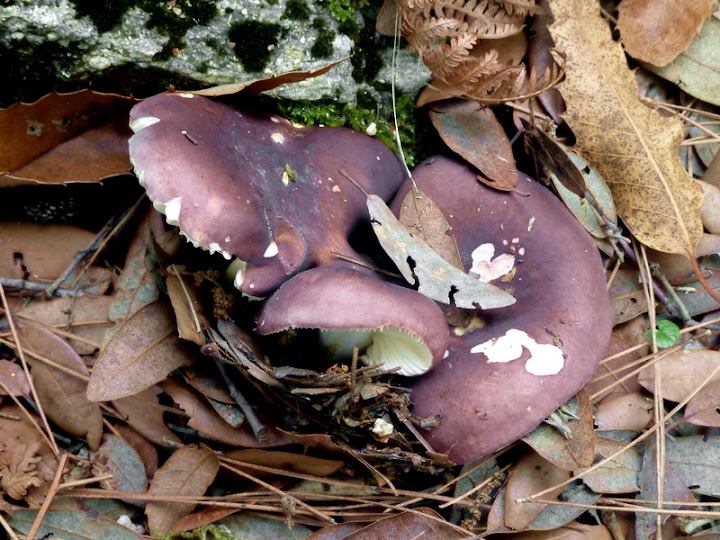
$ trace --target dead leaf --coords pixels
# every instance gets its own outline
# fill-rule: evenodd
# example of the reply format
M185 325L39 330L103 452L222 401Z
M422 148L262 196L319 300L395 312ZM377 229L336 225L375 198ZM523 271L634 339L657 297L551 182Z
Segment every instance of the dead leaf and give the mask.
M57 298L47 300L35 299L25 306L15 310L15 315L24 320L32 321L47 326L60 328L97 345L93 345L87 342L63 338L78 354L83 355L93 354L101 347L104 341L104 335L113 324L108 319L108 312L114 298L108 296L89 296Z
M649 352L650 348L646 335L648 324L644 316L640 315L628 321L614 327L613 332L617 334L628 343L631 347L643 344L646 345L636 351L640 357L646 356Z
M604 465L582 476L582 481L595 492L606 494L634 493L640 490L639 478L643 457L641 452L635 447L630 447ZM596 455L603 458L614 454L626 445L616 440L604 437L596 437ZM575 474L580 476L586 469L579 469Z
M557 529L546 531L528 531L512 535L512 540L613 540L613 537L608 529L603 525L589 525L577 522L573 522Z
M21 366L13 362L4 359L0 361L0 381L9 389L11 394L15 396L27 396L30 392L30 386L24 371ZM7 395L4 389L0 386L0 396Z
M699 391L686 405L682 421L697 425L709 427L720 427L720 381L715 381L708 384Z
M569 433L567 437L554 427L546 423L542 423L528 435L524 437L523 441L533 448L536 452L557 467L566 470L572 471L584 466L591 465L595 454L594 447L594 430L592 409L588 395L585 390L581 390L577 395L564 405L563 409L572 412L578 419L569 418L564 424Z
M155 445L128 425L119 423L114 426L114 428L126 442L130 447L134 449L142 461L148 478L152 478L158 467L158 453Z
M223 457L242 462L315 476L324 477L330 476L345 466L345 461L330 460L294 453L278 451L270 451L259 449L240 449L226 452ZM257 477L269 477L272 473L251 469L245 471ZM241 464L237 464L238 468L244 470Z
M350 534L363 528L365 524L358 522L346 522L324 527L318 530L306 538L305 540L344 540ZM385 0L385 4L393 5L392 0Z
M574 149L600 174L610 187L620 217L639 241L654 249L694 257L694 251L702 233L699 211L702 200L701 190L683 169L677 150L684 135L681 122L676 118L664 117L641 102L633 72L629 68L621 45L613 41L606 21L601 17L599 1L553 0L551 7L555 18L550 30L557 46L567 54L565 80L559 88L567 104L566 120L575 134L577 141Z
M12 499L20 500L27 495L28 486L40 486L42 482L36 470L36 464L42 459L38 454L41 444L37 439L25 444L19 441L4 437L4 441L0 443L0 490L5 492Z
M511 470L506 489L504 520L506 526L515 530L521 530L527 527L540 513L548 505L536 503L517 503L516 500L535 494L570 478L570 472L558 468L534 451L530 451L521 458ZM546 499L554 499L563 491L564 485L542 496Z
M239 427L233 427L220 416L212 407L205 398L186 386L171 378L163 382L161 386L189 416L188 426L207 436L235 446L253 448L261 447L266 448L286 444L290 442L271 425L266 426L268 432L267 437L263 442L258 441L246 421Z
M647 300L643 291L642 285L638 280L638 270L619 270L616 274L608 291L613 318L613 326L626 322L648 311Z
M95 451L99 447L103 431L102 416L99 405L88 401L86 394L88 383L84 380L48 365L28 355L28 361L32 368L32 376L35 387L44 410L49 419L66 431L78 437L84 436L90 448ZM45 357L75 372L87 377L88 371L81 358L68 344L48 330L31 324L20 327L18 331L23 348Z
M344 537L347 540L397 540L403 538L421 538L426 537L435 540L452 540L470 537L470 534L464 534L444 522L443 518L435 511L429 508L418 508L413 512L406 512L380 519L369 525Z
M194 445L188 445L174 452L170 457L156 472L149 489L148 493L155 495L178 496L202 496L213 481L219 470L219 463L216 456L208 450L201 449ZM148 502L146 512L150 531L154 534L164 534L171 530L174 523L192 511L195 505L191 503Z
M451 149L482 172L478 179L490 187L505 191L510 190L516 186L519 180L511 145L503 128L496 118L491 108L484 107L473 101L444 101L433 105L429 113L431 121L443 140Z
M166 279L166 284L177 322L179 335L181 339L192 342L199 346L204 346L207 342L203 329L212 326L203 313L203 304L200 299L197 288L193 283L171 272Z
M585 385L584 389L590 396L603 391L613 383L638 367L632 363L640 358L638 352L634 351L599 365L590 381ZM637 381L637 374L607 392L601 399L593 400L597 402L641 390L641 386ZM604 358L616 355L629 349L630 345L621 337L617 334L613 333Z
M51 281L59 277L73 261L76 252L85 249L93 240L94 234L78 227L58 224L45 225L23 222L1 222L0 227L0 276L9 277L34 281L44 280Z
M709 17L703 24L699 35L694 38L688 49L677 56L673 62L661 67L654 66L650 64L643 64L647 69L673 83L689 94L706 102L716 105L720 105L720 74L718 68L720 64L720 22L714 17Z
M168 447L178 447L182 442L165 424L163 418L164 409L159 406L158 394L162 393L158 386L152 386L126 398L113 400L113 406L125 417L125 421L147 439L158 445Z
M478 306L483 309L499 308L514 304L516 300L510 294L492 285L483 282L459 270L446 261L425 242L414 238L397 219L380 197L370 193L367 198L367 204L372 221L373 228L383 248L397 266L405 279L411 284L418 282L419 292L439 302L450 304L452 295L452 301L457 307L474 310ZM416 263L412 269L407 260L411 259Z
M88 90L64 94L54 92L31 104L17 103L6 109L0 111L0 130L3 134L0 144L0 188L35 182L58 184L73 182L96 182L104 178L129 172L131 168L128 153L127 142L131 134L127 120L129 109L140 100L111 94L103 94Z
M460 257L458 247L449 224L442 212L428 195L419 190L410 190L403 201L398 219L410 232L415 237L424 240L435 251L453 266L464 272L464 268Z
M175 369L193 364L198 353L192 350L189 345L179 339L175 320L170 308L167 304L158 301L145 306L123 322L101 352L95 364L88 386L88 398L92 401L109 401L132 395L163 380Z
M189 91L188 93L212 97L226 96L243 92L253 95L258 95L265 92L286 84L290 84L299 82L325 74L334 67L350 57L346 57L316 69L301 71L293 71L271 76L266 78L245 82L227 84L201 90Z
M148 487L146 469L138 453L124 440L114 435L105 435L104 440L98 451L92 454L90 459L96 476L109 473L113 475L113 479L102 483L104 488L137 493L145 493Z
M680 402L689 396L715 369L720 361L720 351L698 350L677 350L657 362L661 378L663 398L675 402ZM638 378L639 383L647 390L652 393L654 392L655 366L649 366L639 373ZM720 374L717 374L710 382L720 380Z
M679 54L687 49L694 37L698 34L704 22L717 6L717 0L657 0L650 2L643 0L623 0L618 7L619 14L617 26L626 52L633 58L659 66L663 66L669 63Z
M695 180L702 187L704 195L703 204L700 211L701 218L705 229L710 233L718 235L720 232L720 188L711 184L699 180Z
M595 423L599 431L621 430L626 430L641 431L651 421L653 412L653 404L652 400L637 392L633 392L616 398L603 401L597 408L595 414Z

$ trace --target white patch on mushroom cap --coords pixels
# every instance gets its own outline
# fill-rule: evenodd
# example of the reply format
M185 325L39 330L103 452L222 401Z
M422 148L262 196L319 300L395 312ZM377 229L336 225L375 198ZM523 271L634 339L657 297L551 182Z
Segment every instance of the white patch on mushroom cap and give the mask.
M174 226L178 225L179 221L179 216L181 208L182 197L177 197L167 202L164 206L164 211L160 210L165 214L167 223Z
M273 241L268 246L263 256L266 258L270 258L276 256L279 252L277 244Z
M129 124L130 129L135 133L137 133L146 128L160 121L160 119L156 117L152 116L144 116L130 121Z
M470 272L476 275L480 281L487 283L501 277L511 271L515 263L515 259L513 255L507 254L502 254L492 260L495 250L493 243L485 243L477 247L472 253L473 265Z
M527 348L531 355L524 366L527 372L538 376L553 375L558 373L564 368L564 357L561 349L555 345L547 344L539 344L525 332L517 329L509 329L504 336L493 338L472 348L470 353L482 353L486 355L488 363L494 363L498 362L505 363L520 358L523 347Z
M285 139L282 133L278 132L273 132L271 135L271 139L275 142L279 144L283 143Z
M208 249L211 255L217 252L221 254L226 260L230 260L233 255L228 252L223 250L217 242L213 242L209 244Z
M195 97L194 94L190 93L179 93L177 94L179 97L186 98L193 98Z
M379 437L385 437L389 436L394 432L394 428L392 423L388 422L381 418L377 418L374 423L371 431Z

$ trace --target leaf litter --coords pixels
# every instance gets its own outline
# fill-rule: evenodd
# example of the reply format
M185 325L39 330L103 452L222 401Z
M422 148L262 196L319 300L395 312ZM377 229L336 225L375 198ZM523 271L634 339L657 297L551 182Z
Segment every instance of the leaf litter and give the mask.
M409 529L432 530L440 537L460 538L484 531L521 535L544 534L606 538L620 523L631 523L638 538L673 525L656 514L701 518L716 528L718 515L709 502L720 495L717 483L704 469L717 452L717 437L680 437L718 424L717 343L700 332L719 318L712 313L701 323L687 319L676 348L663 358L631 356L647 345L645 314L653 303L636 284L638 272L629 262L612 275L611 297L624 303L615 318L637 328L633 332L617 327L629 341L619 350L613 348L586 391L594 396L595 410L572 400L525 439L541 454L519 442L488 461L458 471L423 441L423 428L439 420L413 417L407 392L392 374L351 363L315 367L286 365L291 351L306 346L305 337L291 330L275 342L252 335L252 304L243 298L230 303L214 259L188 251L175 230L154 239L138 229L138 250L124 263L108 257L113 283L89 296L40 302L22 288L3 305L23 324L16 334L32 334L26 350L18 350L7 321L0 379L24 405L34 403L27 376L15 358L24 354L32 371L37 407L48 416L53 434L73 466L58 471L58 462L37 429L44 421L3 400L0 428L13 442L0 447L0 512L17 532L80 534L93 538L138 538L140 534L115 523L122 514L138 525L143 514L120 501L147 501L148 532L222 524L247 536L261 530L282 534L293 523L293 537L321 537L330 519L352 514L369 526L339 530L336 537L401 538ZM648 246L693 258L702 227L713 234L719 203L709 187L701 211L699 187L678 164L679 121L647 113L648 104L679 116L680 109L639 99L626 64L614 71L621 55L596 7L581 21L565 10L570 1L551 1L556 45L567 54L567 81L560 87L569 109L566 119L577 140L561 160L553 150L550 180L565 201L576 190L592 192L609 218L613 204L629 234ZM412 285L459 308L510 300L468 281L448 222L424 194L412 191L398 222L382 201L368 199L369 211L384 246ZM717 303L694 281L679 282L677 271L672 284L689 289L678 296L691 318L717 309ZM233 385L247 398L253 416L269 432L265 442L259 441L247 418L238 427L229 412ZM259 91L318 74L321 70L244 83L214 92ZM506 137L479 124L452 134L457 144L493 136L507 144ZM218 454L224 450L242 472L230 487L218 474ZM522 463L531 454L544 471L560 465L563 475L541 485L535 467L523 472ZM603 128L610 147L600 146L586 119L602 120L609 110L619 121ZM575 521L588 508L605 508L595 502L603 494L615 518ZM597 238L607 234L596 211L577 217ZM12 247L1 285L27 262ZM106 400L107 424L99 421L99 406L83 397L89 365L91 398ZM617 171L645 179L635 192L624 192ZM514 155L495 162L488 151L483 167L513 169ZM93 182L107 173L84 168L80 154L71 164ZM574 176L588 174L575 153L586 158L598 177L566 184ZM70 146L61 137L48 143L48 153L60 155ZM448 494L471 470L477 491L468 486ZM657 201L670 204L669 222L656 217ZM86 93L69 110L78 110L101 97ZM89 460L69 452L85 443L91 450ZM609 438L608 429L625 429L623 443ZM68 259L47 275L53 279L74 262ZM34 231L21 244L22 250L41 241ZM378 418L394 429L389 435L374 429ZM649 506L646 497L686 505ZM705 271L718 267L710 255L699 262ZM306 450L288 445L281 453L269 446L294 441ZM659 298L658 316L684 322L660 311L670 300ZM607 247L608 269L621 250ZM142 479L146 471L156 474L148 492ZM128 101L107 112L125 117ZM103 163L125 163L110 151ZM377 508L389 509L394 515L378 520ZM467 108L487 117L491 113L470 103ZM62 171L42 181L65 182ZM32 273L44 272L50 266L34 262ZM4 123L24 107L0 114ZM685 147L701 144L696 130ZM43 124L59 111L50 109L39 121ZM500 82L495 97L512 90ZM247 511L260 512L272 519L245 516ZM655 165L653 177L637 164ZM22 121L12 129L36 129ZM656 443L665 428L673 436ZM173 308L162 299L172 290ZM7 162L10 150L0 146L0 154ZM600 194L603 180L613 195ZM49 493L49 507L36 510ZM717 287L716 277L707 273L707 282ZM54 396L48 383L64 390ZM217 317L230 313L238 323ZM209 487L221 497L204 496ZM684 122L698 129L696 117ZM655 451L664 465L657 471ZM622 74L610 83L607 73ZM527 151L543 157L538 146ZM12 156L29 162L36 156ZM37 251L50 251L46 240ZM657 489L657 474L666 478ZM67 242L64 233L52 241ZM200 439L209 447L191 445Z

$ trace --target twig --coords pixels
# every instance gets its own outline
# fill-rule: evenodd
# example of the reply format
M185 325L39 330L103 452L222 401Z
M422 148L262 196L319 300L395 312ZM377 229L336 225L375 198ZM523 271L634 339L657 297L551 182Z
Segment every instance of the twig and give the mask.
M252 406L240 391L235 383L231 378L226 371L224 363L216 357L214 357L215 362L218 369L229 390L230 394L233 399L241 409L254 433L259 442L263 442L267 437L267 429L262 422L258 419Z
M55 288L51 290L53 284L49 283L35 282L22 279L4 277L0 277L0 284L6 287L10 288L36 292L45 292L48 296L69 297L78 297L88 294L87 292L81 289L71 289L55 287Z
M6 532L7 533L10 540L20 540L13 530L7 522L3 517L1 513L0 515L0 524Z
M35 535L40 527L53 499L57 492L63 472L64 467L67 460L67 454L61 454L59 462L55 475L48 492L39 511L38 512L29 532L26 537L26 540L34 540Z

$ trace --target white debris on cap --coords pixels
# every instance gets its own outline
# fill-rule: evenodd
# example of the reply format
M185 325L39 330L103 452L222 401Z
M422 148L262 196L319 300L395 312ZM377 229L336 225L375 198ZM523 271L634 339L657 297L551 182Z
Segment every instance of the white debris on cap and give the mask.
M144 116L130 121L129 124L130 129L135 133L137 133L146 128L160 121L160 119L156 117L152 116Z
M478 246L471 254L473 263L470 273L475 274L480 281L487 283L503 276L513 269L515 262L514 256L509 254L502 254L493 259L495 251L495 246L491 243L486 243Z
M539 344L524 331L510 328L503 337L493 338L472 348L470 352L486 354L488 363L506 363L520 358L524 346L532 355L525 365L526 372L539 376L552 375L559 373L564 367L564 357L561 349L555 345L545 344Z

